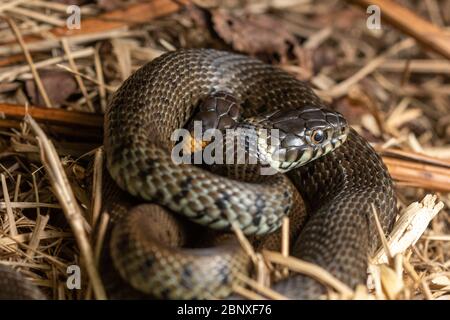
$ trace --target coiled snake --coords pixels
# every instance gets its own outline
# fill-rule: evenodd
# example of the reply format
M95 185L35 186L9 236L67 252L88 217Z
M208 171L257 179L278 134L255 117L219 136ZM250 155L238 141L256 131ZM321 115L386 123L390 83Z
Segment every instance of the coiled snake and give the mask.
M380 158L365 140L347 126L345 120L337 113L327 110L322 102L305 83L274 67L243 55L208 49L189 49L167 53L144 66L127 79L113 96L105 116L104 145L109 173L118 186L133 198L128 203L147 201L159 204L134 207L129 213L128 206L114 205L126 197L122 191L113 191L107 197L112 203L109 207L116 225L111 233L110 252L114 266L133 287L158 298L224 298L232 292L232 284L240 281L237 274L251 272L249 258L240 248L235 239L229 239L215 247L188 249L172 248L176 245L190 246L189 232L196 234L198 229L178 216L214 229L229 230L234 223L248 235L267 234L279 228L283 215L300 210L295 201L295 193L298 189L308 205L309 216L292 249L292 254L322 267L352 288L365 281L368 256L379 243L372 214L372 204L375 208L385 233L391 229L396 213L396 202L391 178ZM202 120L208 119L208 112L219 113L225 108L229 112L233 105L239 105L245 127L281 129L281 152L274 153L259 137L257 148L273 168L288 174L277 174L248 182L220 176L201 167L188 164L175 164L172 158L173 130L187 126L199 113ZM296 274L273 287L291 298L317 298L325 289L316 280ZM223 122L236 126L233 116ZM176 216L166 213L163 207L176 212Z

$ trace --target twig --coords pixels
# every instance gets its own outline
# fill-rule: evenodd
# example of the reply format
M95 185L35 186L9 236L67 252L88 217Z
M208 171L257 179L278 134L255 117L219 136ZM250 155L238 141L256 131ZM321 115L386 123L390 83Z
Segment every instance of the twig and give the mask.
M423 233L431 220L444 206L443 202L436 203L437 197L432 195L428 195L420 202L414 202L401 213L399 218L396 222L393 229L390 234L388 242L388 246L392 256L403 252L411 246L414 245ZM388 260L384 249L380 248L375 254L373 260L374 264L386 263Z
M30 248L27 250L27 254L31 257L33 257L35 252L38 248L41 237L42 232L43 233L46 226L50 217L49 215L41 216L43 215L39 214L38 213L35 226L32 234L30 240L29 244Z
M56 66L65 70L73 74L90 81L96 84L100 87L101 87L104 93L105 89L111 92L115 92L116 90L116 88L105 84L91 77L74 70L64 65L60 64L56 64Z
M377 68L381 71L394 72L403 72L407 68L410 73L422 73L427 74L431 73L444 74L450 74L450 63L448 60L440 59L436 59L432 60L424 59L405 60L399 59L388 59L381 65Z
M233 291L238 294L248 299L253 300L266 300L264 297L239 285L235 284L233 286Z
M350 87L354 85L363 79L368 75L378 68L387 58L413 46L415 43L413 39L406 39L396 44L383 53L377 57L373 59L366 65L353 75L349 78L343 81L331 88L328 92L324 92L323 94L330 97L335 98L341 97L346 94Z
M232 229L236 235L241 245L244 250L249 256L254 264L255 265L257 265L258 261L257 256L252 246L239 227L236 222L233 221L231 224Z
M387 298L392 300L396 299L404 287L403 282L401 278L399 279L395 271L391 268L384 264L379 266L380 272L380 276L381 284L383 291L387 297Z
M65 264L53 256L32 248L28 245L22 242L18 241L14 238L6 234L1 230L0 231L0 235L13 241L13 242L26 249L32 250L34 253L39 255L58 266L60 268L65 271ZM32 257L28 256L24 251L18 250L17 252L26 257L27 259L32 260Z
M247 285L258 291L269 298L270 299L283 300L287 300L289 299L285 296L267 287L262 285L256 281L242 274L238 274L237 277Z
M3 4L0 5L0 12L2 12L11 8L13 8L18 5L28 0L14 0L16 1L11 1L7 3Z
M62 20L49 15L42 14L38 12L22 8L17 7L13 7L5 10L8 11L12 13L24 16L43 22L52 24L59 27L63 27L67 24Z
M63 37L61 42L69 63L71 67L74 72L74 76L82 93L86 100L86 102L88 106L89 111L94 112L95 110L91 101L91 99L89 99L87 90L79 74L79 72L76 64L71 52L67 38Z
M13 81L19 74L25 73L31 70L29 65L25 65L21 66L17 66L13 68L9 71L2 72L0 76L0 81ZM64 56L55 57L40 61L35 63L34 66L38 69L47 67L67 60L67 55L62 55ZM72 57L75 59L82 58L90 56L95 52L92 48L86 48L72 53Z
M68 29L66 26L54 28L48 32L54 35L57 42L60 37L70 37L89 34L109 32L136 24L149 22L152 18L160 17L177 11L182 7L173 0L153 0L135 4L126 7L105 13L93 18L87 18L82 20L82 28L78 29ZM35 37L29 37L25 38L26 43L37 41ZM187 3L187 0L177 0L181 3Z
M52 108L53 106L49 98L45 89L38 73L36 67L33 62L32 58L22 37L20 31L14 21L6 16L6 21L7 21L16 37L16 38L20 45L24 54L29 65L37 86L39 90L41 95L43 98L45 103L48 108Z
M33 187L35 195L35 200L38 204L40 202L39 197L39 192L36 180L36 176L34 171L32 174ZM36 212L39 217L40 214L40 206L36 206Z
M100 261L101 249L102 251L104 241L110 218L109 214L105 212L106 213L103 213L100 219L97 235L97 238L95 248L95 256L96 264L98 265Z
M96 266L92 248L89 242L85 227L85 222L82 211L78 204L56 151L51 141L47 139L46 135L32 117L27 115L24 120L30 124L34 132L37 136L41 152L41 160L45 168L54 191L62 207L68 221L72 229L80 250L81 255L84 261L87 272L90 279L97 299L106 299L106 294L104 289Z
M382 13L383 19L387 21L399 29L412 37L427 48L429 48L450 60L450 36L442 29L430 23L408 9L393 1L385 0L351 0L352 2L356 2L365 9L370 5L377 5L380 9Z
M45 203L29 202L10 202L7 206L6 202L0 202L0 209L4 209L8 207L15 208L25 209L26 208L38 208L36 207L45 208L60 208L62 207L58 204Z
M32 233L23 233L18 235L9 237L10 238L0 238L0 245L3 246L9 246L16 243L22 243L29 242L32 236ZM73 234L66 232L62 232L50 230L45 230L39 234L39 240L42 240L58 238L71 238Z
M95 155L93 181L91 205L91 225L95 228L96 224L99 217L102 204L102 193L103 161L103 148L98 148Z
M53 122L68 125L99 128L102 128L103 124L103 116L101 115L81 112L73 111L69 111L62 109L50 109L35 107L27 107L2 103L0 103L0 113L3 113L7 117L22 118L28 114L38 121Z
M288 257L289 255L289 227L290 229L289 222L289 217L285 216L284 218L283 216L282 227L282 235L281 252L283 256ZM282 272L283 276L287 276L289 272L287 267L282 270Z
M393 261L393 256L390 250L388 242L385 235L382 227L374 204L372 203L371 202L372 214L374 218L377 231L380 238L380 241L382 245L382 247L387 258L390 263Z
M79 45L85 44L90 42L99 41L106 39L134 36L143 33L140 31L130 31L123 29L112 30L103 32L95 33L90 33L85 35L81 35L70 37L72 45ZM38 41L32 40L34 41L27 41L27 44L29 52L41 51L50 50L55 48L59 48L61 44L58 36L58 38L47 39ZM4 55L8 55L17 54L21 51L19 45L13 44L9 44L0 46L0 56ZM16 56L14 61L23 60L24 57ZM0 65L8 65L7 61L0 60ZM93 48L91 47L82 50L93 50ZM73 54L75 55L75 51Z
M348 286L337 279L327 271L320 267L314 264L304 261L298 259L293 257L285 257L281 254L277 252L264 250L263 254L266 259L274 263L289 267L293 271L301 273L311 277L333 288L343 295L346 296L353 296L353 291Z
M61 12L65 14L67 13L67 6L68 5L63 2L59 3L60 2L52 2L37 0L31 0L33 1L26 0L26 2L22 5L29 7L39 7ZM81 6L80 9L82 14L89 14L91 10L92 11L90 7Z
M408 261L404 260L403 260L403 266L405 270L411 277L414 281L417 284L424 295L426 299L432 299L432 296L428 286L424 280L420 278L420 277L414 269L414 268Z
M11 236L17 236L18 234L14 216L13 211L10 204L10 199L6 182L6 178L5 178L4 174L1 174L1 179L3 195L5 202L6 209L9 225L9 231Z
M394 179L407 185L425 188L432 190L439 190L449 192L450 190L450 184L447 182L450 181L450 169L434 165L424 164L406 160L401 160L384 156L383 161L388 168L389 172Z
M13 200L15 202L17 202L20 190L20 186L22 175L20 174L18 174L15 188ZM1 206L1 201L0 203L0 208ZM12 202L10 205L12 206Z
M94 256L97 267L98 267L100 263L101 253L104 243L104 241L108 226L110 219L110 217L108 213L105 212L101 215L99 225L97 231L97 237L95 243L95 249ZM90 300L91 298L92 290L92 286L90 282L86 291L86 300Z
M97 76L97 80L99 89L100 101L101 107L103 114L106 110L106 104L107 106L106 98L106 94L105 85L102 66L100 58L99 49L100 51L100 46L98 43L95 48L94 60L95 64L95 68Z
M402 158L415 161L416 162L431 164L445 168L450 169L450 161L448 160L439 159L434 157L429 156L425 154L408 151L389 148L390 149L380 148L374 148L379 152L380 152L382 156L388 156Z

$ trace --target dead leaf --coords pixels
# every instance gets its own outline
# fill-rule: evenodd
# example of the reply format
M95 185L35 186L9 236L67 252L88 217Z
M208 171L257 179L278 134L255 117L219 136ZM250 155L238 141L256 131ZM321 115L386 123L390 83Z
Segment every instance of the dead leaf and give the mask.
M289 32L285 26L279 21L267 15L259 15L245 14L239 15L223 10L220 9L212 11L212 19L215 30L226 43L232 46L235 50L263 58L268 54L279 58L282 63L288 60L289 55L293 55L297 58L296 50L300 49L298 41L293 34Z
M121 0L97 0L97 3L100 8L106 11L110 11L114 10L119 9L124 6Z
M340 32L351 31L354 27L355 21L360 21L357 19L364 19L366 14L357 8L349 6L351 7L346 7L340 10L335 11L331 11L325 14L317 16L315 23L320 26L328 25L332 25L335 30L339 30Z
M246 5L248 1L244 0L192 0L192 1L196 6L207 9L220 8L234 9L238 8L242 8Z
M60 105L64 103L70 95L76 93L78 89L77 84L73 76L69 73L65 71L53 70L41 70L39 73L41 80L50 99L54 105ZM25 88L27 93L30 98L33 105L45 105L44 101L37 87L34 79L30 79L25 81Z
M12 82L8 83L7 82L3 83L0 83L0 93L5 93L13 91L19 88L22 85L18 82Z
M362 116L369 113L368 109L365 106L358 102L357 104L355 100L348 97L344 97L335 101L334 105L336 110L344 115L348 122L353 125L355 124L359 124L360 120Z
M85 4L92 1L88 0L57 0L54 2L70 5L77 5L79 6Z

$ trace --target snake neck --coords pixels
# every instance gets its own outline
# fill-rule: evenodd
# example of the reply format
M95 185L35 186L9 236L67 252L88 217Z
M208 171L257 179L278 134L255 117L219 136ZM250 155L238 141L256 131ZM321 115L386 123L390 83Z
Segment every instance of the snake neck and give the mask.
M378 215L383 230L386 234L391 231L397 212L395 192L392 180L382 160L373 149L368 142L352 129L349 134L347 142L333 152L293 172L289 176L304 197L313 214L321 211L325 211L331 214L353 217L361 217L367 226L367 235L369 252L373 252L380 244L374 217L374 209Z

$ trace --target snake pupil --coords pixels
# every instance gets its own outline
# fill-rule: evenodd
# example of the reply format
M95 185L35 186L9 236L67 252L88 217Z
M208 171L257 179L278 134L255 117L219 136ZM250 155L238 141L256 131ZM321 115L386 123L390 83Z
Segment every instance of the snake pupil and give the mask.
M320 143L324 141L325 137L325 133L321 130L317 130L313 132L312 137L312 141L315 143Z

